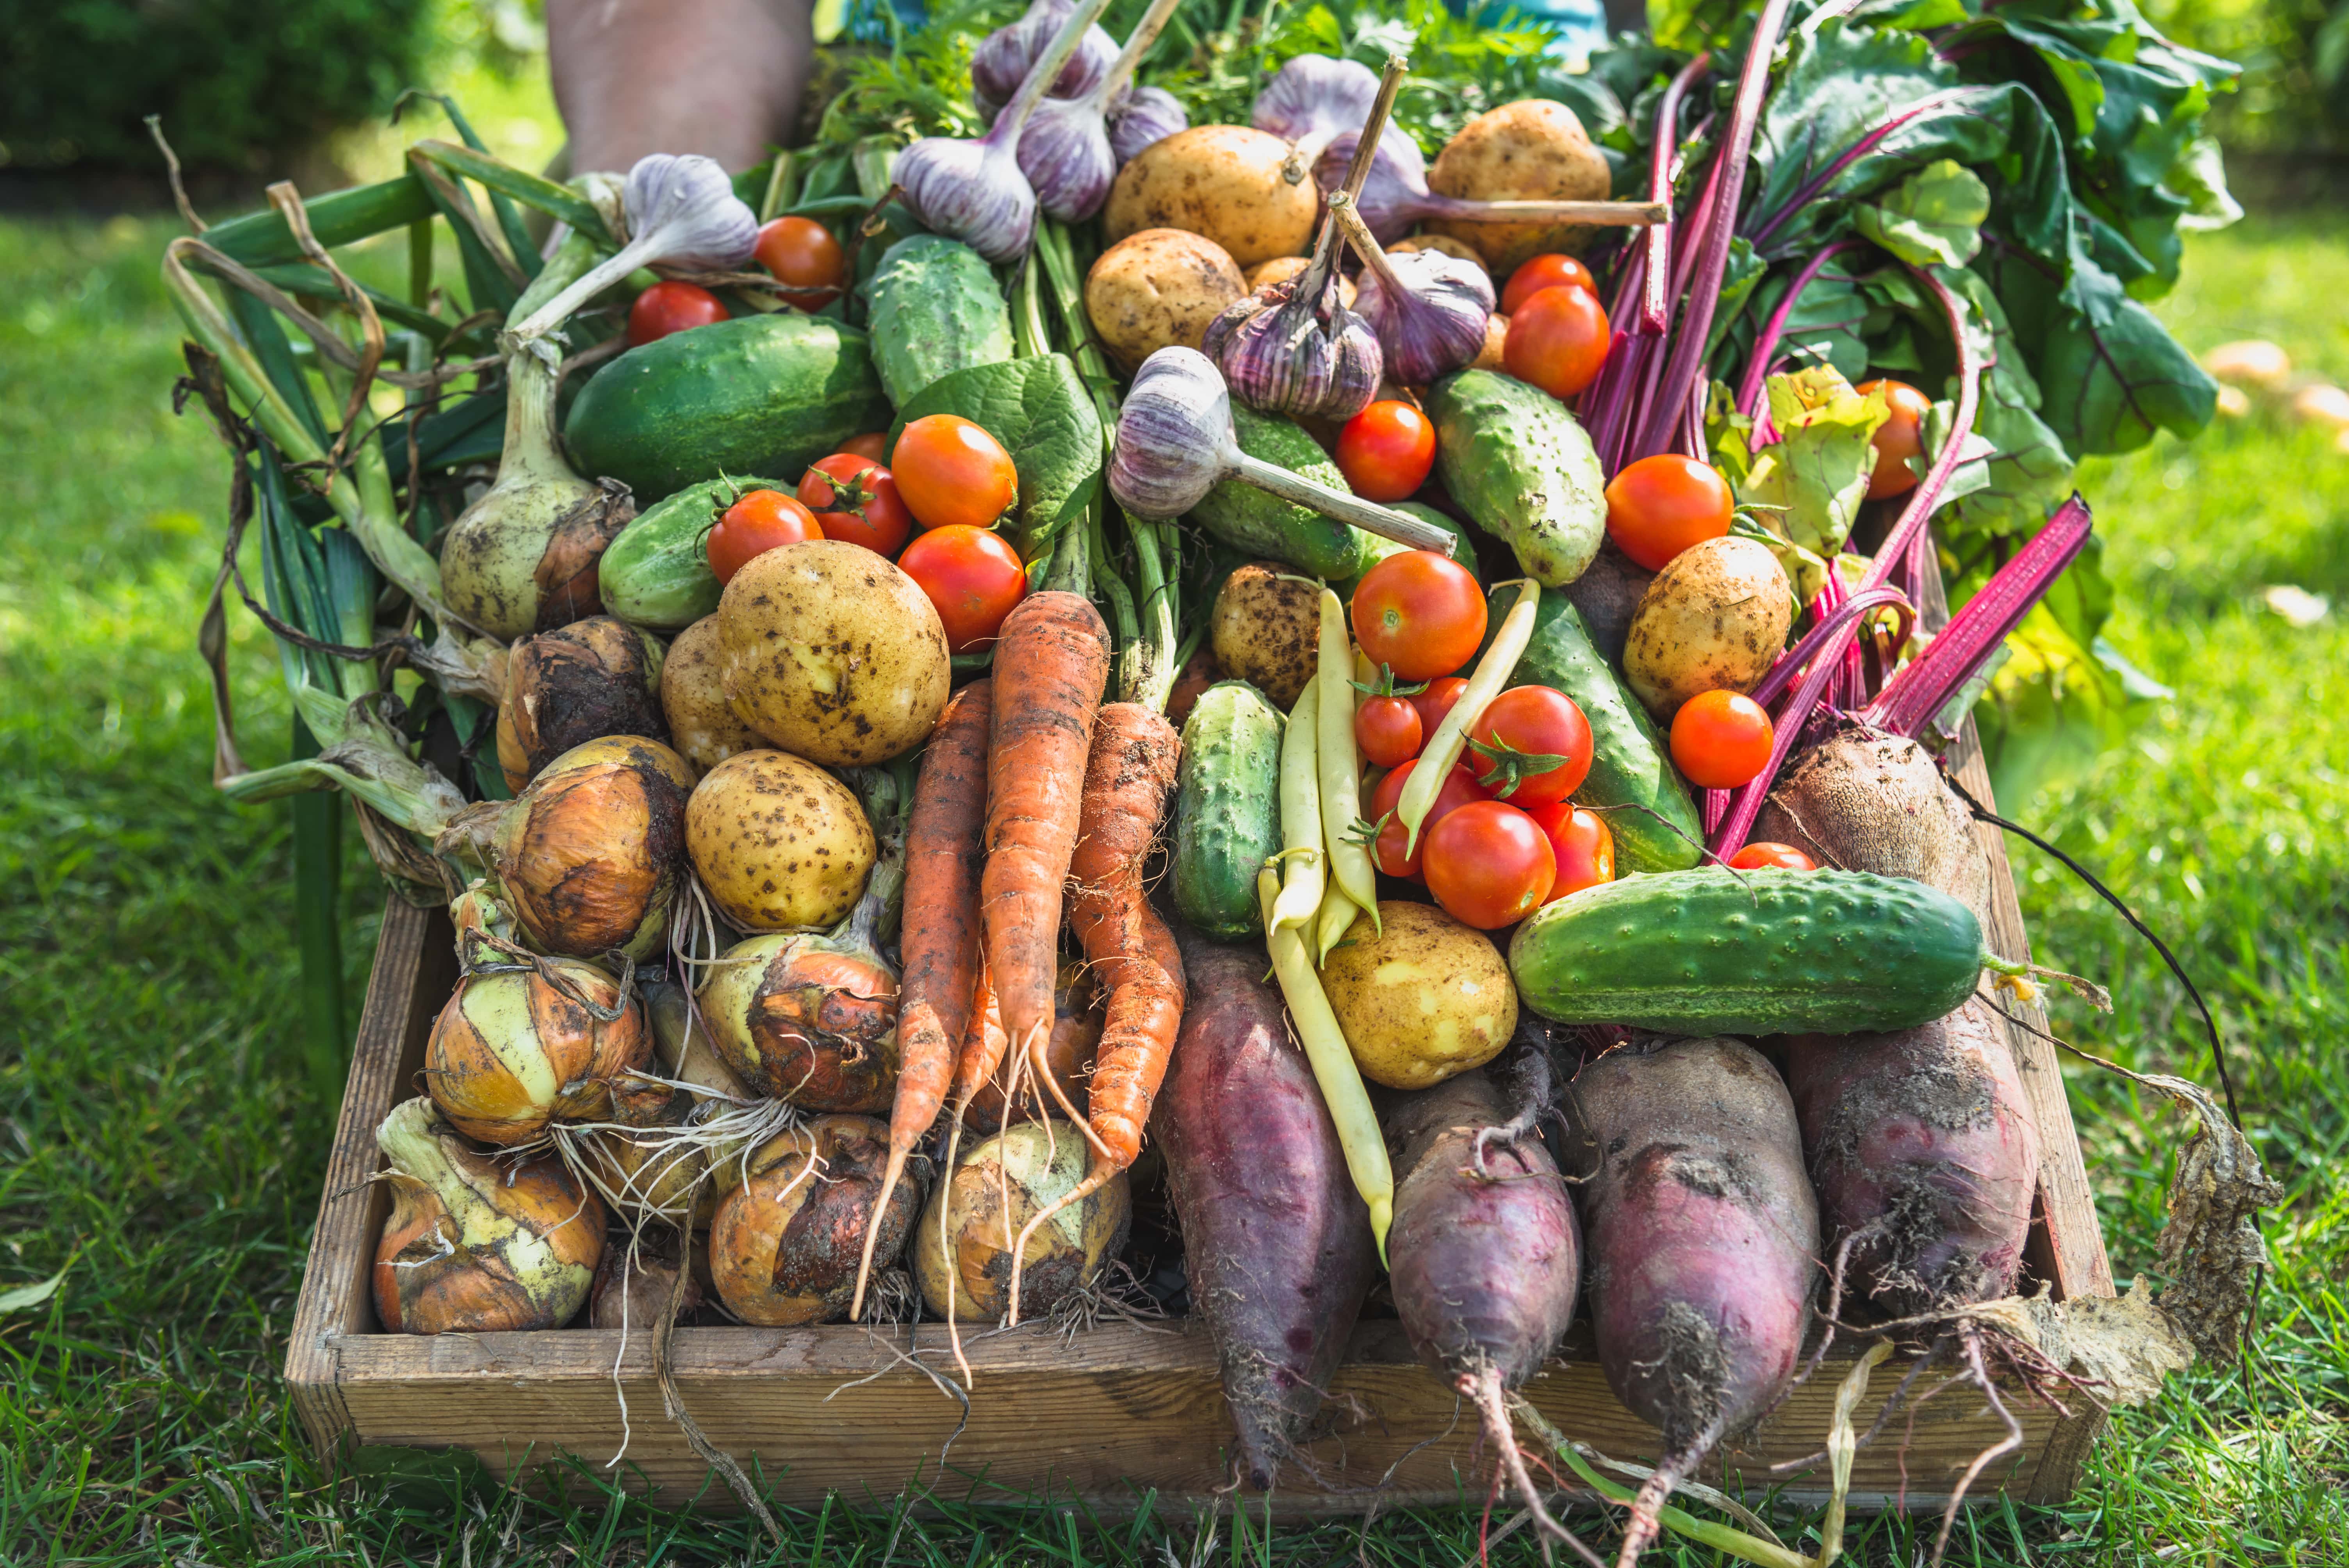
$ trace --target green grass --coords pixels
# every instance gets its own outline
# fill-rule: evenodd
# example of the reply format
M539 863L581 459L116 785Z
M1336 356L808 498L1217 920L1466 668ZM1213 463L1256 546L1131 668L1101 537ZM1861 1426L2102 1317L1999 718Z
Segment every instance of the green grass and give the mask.
M1057 1514L792 1516L790 1546L772 1550L742 1525L659 1512L609 1496L583 1467L558 1510L519 1504L455 1479L351 1480L309 1458L277 1378L332 1120L303 1071L285 810L233 810L209 793L210 700L192 636L217 553L226 473L213 436L168 410L178 332L153 274L161 224L0 224L0 1291L71 1269L52 1301L0 1317L0 1562L634 1561L895 1563L1454 1563L1475 1555L1475 1520L1441 1512L1284 1532L1268 1542L1226 1515L1209 1538L1187 1514L1089 1532ZM2101 870L2178 947L2221 1014L2254 1137L2292 1200L2273 1216L2254 1416L2234 1368L2200 1368L2113 1427L2078 1497L2061 1510L1985 1509L1960 1529L1957 1563L2337 1562L2349 1458L2349 1195L2336 1190L2349 1115L2349 460L2323 438L2259 417L2094 468L2085 479L2124 599L2112 640L2179 697L2134 710L2134 730L2083 776L2010 809ZM2186 290L2163 308L2192 347L2253 333L2279 337L2311 367L2349 380L2349 224L2265 222L2192 242ZM2110 978L2120 1006L2108 1021L2059 1005L2058 1027L2132 1064L2211 1076L2198 1025L2166 974L2062 871L2027 849L2016 857L2037 945L2047 960ZM2077 1075L2073 1098L2118 1273L2151 1272L2178 1117L2112 1078ZM257 626L237 616L234 668L247 760L275 761L286 743L274 662ZM1930 1535L1899 1518L1860 1524L1852 1560L1907 1566ZM2281 582L2330 595L2344 611L2297 631L2262 606L2258 590ZM352 984L362 978L378 894L354 849L347 898ZM1521 1535L1494 1556L1531 1561Z

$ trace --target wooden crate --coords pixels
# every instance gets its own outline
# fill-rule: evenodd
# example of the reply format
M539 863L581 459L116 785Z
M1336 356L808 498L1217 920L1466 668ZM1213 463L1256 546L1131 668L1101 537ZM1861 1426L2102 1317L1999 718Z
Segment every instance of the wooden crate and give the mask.
M947 1366L943 1326L684 1327L675 1334L676 1374L687 1406L711 1439L748 1464L753 1455L775 1497L795 1505L885 1501L919 1485L957 1501L1081 1501L1106 1518L1129 1512L1152 1491L1163 1508L1206 1501L1223 1480L1230 1430L1209 1338L1195 1321L1103 1326L1065 1339L1042 1324L965 1339L976 1377L967 1425L940 1460L962 1413L930 1380L902 1364L908 1351ZM624 1394L630 1427L625 1464L607 1473L667 1500L731 1510L734 1501L662 1415L648 1336L588 1330L421 1337L380 1332L370 1298L368 1269L388 1205L372 1132L395 1103L412 1095L431 1020L454 983L455 961L446 916L392 902L387 913L285 1366L299 1416L316 1443L471 1449L500 1477L568 1450L599 1467L622 1448ZM1482 1500L1491 1460L1476 1452L1475 1418L1411 1355L1394 1322L1361 1324L1329 1406L1352 1413L1314 1452L1337 1491L1283 1490L1273 1511L1301 1517ZM2044 1166L2027 1263L2060 1300L2114 1292L2058 1063L2046 1042L2015 1030L2013 1042L2043 1138ZM1939 1507L1962 1468L2001 1433L1979 1399L1953 1392L1919 1412L1909 1441L1885 1440L1858 1454L1852 1480L1855 1507ZM1614 1400L1588 1349L1570 1345L1526 1392L1560 1429L1619 1458L1653 1457L1658 1435ZM2037 1503L2069 1497L2103 1418L2085 1400L2069 1419L2018 1396L2027 1445L2018 1460L1975 1488L1977 1500L2003 1490ZM1820 1449L1841 1367L1832 1361L1753 1435L1707 1469L1760 1489L1770 1463ZM1978 828L1995 871L1991 945L2010 959L2029 953L2000 833ZM1989 784L1969 725L1958 776L1979 799L1989 799ZM1788 1496L1809 1501L1824 1496L1824 1471L1794 1479ZM1866 1416L1905 1368L1898 1359L1878 1369Z

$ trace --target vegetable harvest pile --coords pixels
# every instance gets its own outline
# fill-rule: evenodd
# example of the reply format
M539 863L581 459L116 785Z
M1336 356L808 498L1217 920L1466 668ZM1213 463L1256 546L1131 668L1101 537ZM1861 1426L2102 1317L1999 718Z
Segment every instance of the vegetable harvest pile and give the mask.
M460 139L419 141L402 179L240 219L172 242L164 273L190 327L188 381L234 459L232 534L202 644L219 675L228 583L270 625L313 757L249 770L221 696L215 782L239 800L340 788L396 890L453 913L463 975L433 1027L421 1088L379 1131L395 1200L373 1275L384 1327L411 1333L934 1318L962 1326L1188 1310L1216 1339L1245 1484L1311 1478L1303 1446L1359 1314L1393 1314L1423 1362L1470 1403L1545 1539L1558 1539L1517 1439L1628 1508L1624 1563L1669 1526L1759 1563L1810 1560L1663 1504L1716 1449L1737 1444L1844 1332L1880 1342L1846 1369L1823 1563L1837 1552L1854 1407L1888 1341L1945 1354L2003 1417L2001 1388L2116 1399L2240 1334L2265 1178L2207 1094L2160 1079L2195 1109L2162 1301L2069 1325L2026 1275L2040 1140L2000 1014L2043 973L1988 948L1991 868L1938 756L2038 605L2085 647L2102 596L2073 463L2206 421L2215 389L2142 305L2176 278L2179 227L2230 210L2199 113L2233 68L2167 44L2124 1L1788 0L1671 16L1568 75L1427 7L1208 22L1153 0L1121 43L1099 25L1108 0L1039 0L982 36L950 18L854 67L814 143L739 177L690 155L553 184ZM1563 1443L1518 1393L1584 1315L1611 1389L1661 1433L1646 1470ZM335 250L404 229L407 294L360 284ZM1944 568L1964 602L1930 637L1917 609ZM259 531L260 595L233 570L245 528ZM436 246L454 243L463 291L434 286Z

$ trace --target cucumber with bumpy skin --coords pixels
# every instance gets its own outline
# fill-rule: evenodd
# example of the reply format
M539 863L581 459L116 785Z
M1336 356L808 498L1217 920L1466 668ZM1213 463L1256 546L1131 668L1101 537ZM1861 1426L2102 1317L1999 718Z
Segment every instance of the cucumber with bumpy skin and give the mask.
M688 487L640 513L615 538L599 562L599 595L607 613L632 625L668 634L681 630L716 610L723 590L707 562L706 536L727 507L745 492L764 489L792 493L792 484L759 478L727 478Z
M1426 407L1436 427L1438 471L1446 490L1479 526L1511 546L1522 569L1545 587L1558 588L1580 576L1597 554L1606 529L1605 480L1594 447L1573 414L1557 398L1510 377L1472 368L1442 379L1429 392Z
M1279 498L1235 478L1216 483L1188 514L1213 538L1257 557L1283 562L1307 575L1335 583L1359 576L1371 562L1370 535L1358 529ZM1342 474L1312 438L1288 418L1259 414L1236 403L1231 409L1237 445L1248 455L1310 479L1345 494L1351 491Z
M2016 969L1990 954L1972 911L1945 892L1910 880L1836 871L1740 872L1707 868L1616 881L1572 893L1543 907L1521 925L1510 946L1510 965L1523 1000L1537 1013L1559 1023L1611 1023L1691 1036L1875 1032L1910 1028L1946 1016L1967 1001L1984 968Z
M1173 872L1174 899L1184 920L1199 932L1235 941L1263 929L1255 878L1266 861L1281 849L1276 779L1284 717L1262 693L1245 682L1226 680L1202 693L1184 726L1178 777Z
M949 373L974 366L1009 362L1016 355L1009 310L990 266L968 245L937 235L916 234L890 246L866 285L874 358L891 403L900 407Z

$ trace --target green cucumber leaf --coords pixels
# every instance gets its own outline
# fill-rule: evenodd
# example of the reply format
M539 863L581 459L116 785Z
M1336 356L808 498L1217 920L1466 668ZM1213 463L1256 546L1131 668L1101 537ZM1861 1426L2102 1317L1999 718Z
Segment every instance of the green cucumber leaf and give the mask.
M1025 562L1036 559L1061 529L1079 519L1099 493L1105 437L1093 402L1073 363L1065 355L1052 354L956 370L927 387L901 407L890 437L893 450L897 434L913 419L935 414L954 414L981 426L1011 455L1018 472L1017 523L1010 539Z

